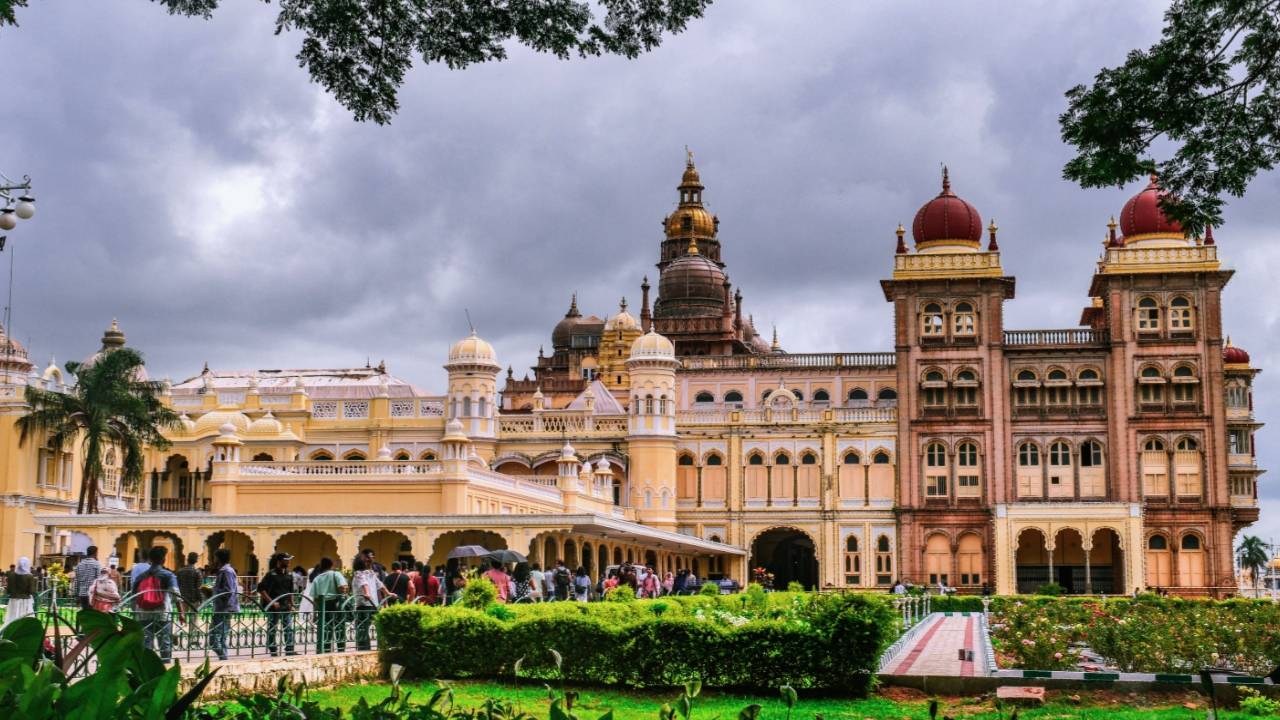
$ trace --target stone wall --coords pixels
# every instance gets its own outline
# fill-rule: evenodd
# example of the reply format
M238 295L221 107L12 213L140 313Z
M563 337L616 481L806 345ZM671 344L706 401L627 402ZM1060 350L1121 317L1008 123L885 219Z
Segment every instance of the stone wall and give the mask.
M212 668L218 668L217 674L201 697L205 700L250 695L256 692L274 695L280 678L287 675L292 683L306 681L309 688L322 688L378 676L382 673L377 651L323 654L210 663ZM198 664L183 665L182 690L194 685L193 676Z

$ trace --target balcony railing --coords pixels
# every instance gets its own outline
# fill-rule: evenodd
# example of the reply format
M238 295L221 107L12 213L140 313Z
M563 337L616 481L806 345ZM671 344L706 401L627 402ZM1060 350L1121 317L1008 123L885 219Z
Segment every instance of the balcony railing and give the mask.
M211 508L211 498L182 498L151 498L150 503L150 511L155 512L209 512Z
M443 464L438 462L377 460L379 461L309 461L287 462L254 462L240 463L239 474L243 476L397 476L415 475L420 476L443 474Z
M1027 346L1101 345L1109 342L1109 332L1104 329L1064 329L1060 330L1028 330L1004 331L1004 345L1017 347Z
M891 352L875 352L873 353L827 353L805 354L783 354L756 356L686 356L681 358L682 369L691 370L783 369L802 368L892 368L896 366L896 354Z
M797 408L784 410L760 409L735 411L731 410L700 410L676 412L677 425L748 423L808 423L823 422L826 410ZM896 407L864 407L862 408L831 408L833 420L837 422L892 422L896 420ZM739 416L735 422L734 415Z
M510 435L545 434L561 435L612 434L626 433L628 429L627 417L620 415L596 415L583 411L536 411L529 415L522 415L499 416L499 433Z

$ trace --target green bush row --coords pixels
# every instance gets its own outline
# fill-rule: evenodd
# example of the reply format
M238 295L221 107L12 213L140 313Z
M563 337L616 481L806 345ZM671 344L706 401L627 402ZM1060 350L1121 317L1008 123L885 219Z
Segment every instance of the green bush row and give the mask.
M1078 663L1074 645L1083 643L1123 672L1183 673L1216 666L1246 671L1256 675L1265 675L1280 664L1280 608L1266 601L1240 599L1220 601L1168 598L1145 595L1135 598L1108 599L1002 598L992 606L992 641L1002 666L1041 670L1070 669Z
M419 677L513 678L519 660L521 678L562 679L574 682L617 683L638 687L675 685L691 679L716 687L775 688L782 684L866 696L880 655L895 635L895 613L883 596L860 595L775 597L761 593L762 598L701 596L629 603L562 603L504 606L504 619L485 612L461 607L394 606L378 613L377 620L385 662L400 664ZM759 604L754 613L736 613L750 603Z

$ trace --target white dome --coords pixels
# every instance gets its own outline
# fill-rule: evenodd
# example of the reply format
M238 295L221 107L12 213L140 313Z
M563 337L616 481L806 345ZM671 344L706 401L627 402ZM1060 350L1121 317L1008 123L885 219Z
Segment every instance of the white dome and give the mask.
M601 473L607 473L611 472L611 466L607 458L601 458L598 462L596 466L597 470Z
M626 311L627 305L624 297L621 303L619 313L610 318L604 325L604 331L633 331L641 329L640 322Z
M237 430L236 425L228 421L220 426L219 430L222 436L229 437L235 436Z
M648 357L675 358L674 346L671 341L651 330L649 333L638 338L632 343L630 358L635 359Z
M448 422L446 426L446 435L464 435L464 426L462 422L455 417Z
M464 362L489 364L497 366L497 356L492 346L487 342L477 337L474 330L470 337L455 344L449 354L449 363Z
M199 418L195 424L193 431L199 433L211 430L221 430L222 425L231 424L234 430L247 432L251 424L247 416L237 410L218 410L208 413Z

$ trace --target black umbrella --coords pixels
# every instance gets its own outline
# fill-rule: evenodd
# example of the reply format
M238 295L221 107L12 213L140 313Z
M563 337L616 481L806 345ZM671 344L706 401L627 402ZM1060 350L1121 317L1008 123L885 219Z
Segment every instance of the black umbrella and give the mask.
M502 549L489 552L484 558L501 563L516 563L527 562L527 558L520 554L511 550Z
M491 552L486 548L476 545L464 545L456 548L448 554L447 558L483 557Z

